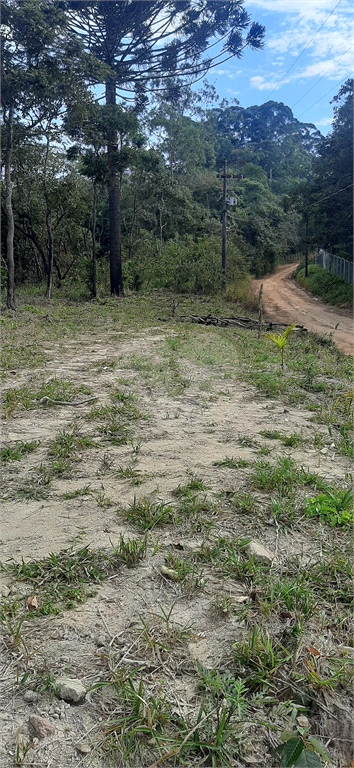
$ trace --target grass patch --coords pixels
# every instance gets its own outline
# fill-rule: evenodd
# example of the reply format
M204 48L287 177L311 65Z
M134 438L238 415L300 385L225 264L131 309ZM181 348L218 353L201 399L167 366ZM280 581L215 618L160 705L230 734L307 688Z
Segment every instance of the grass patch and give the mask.
M251 462L241 458L227 457L217 462L213 462L213 466L219 466L234 469L244 468L250 466Z
M78 451L79 451L95 446L94 441L90 438L81 434L77 426L75 424L70 431L63 429L52 442L49 448L48 455L50 462L50 471L55 475L61 475L70 471L73 461L78 461Z
M128 522L132 523L144 531L150 530L156 527L167 525L172 523L174 519L174 511L172 507L162 503L155 502L148 498L144 497L137 501L134 495L134 500L127 510L123 511L124 515L124 519Z
M31 410L40 407L39 402L42 398L47 397L51 400L55 400L69 402L74 402L82 398L83 395L92 395L92 390L85 385L81 385L77 386L71 382L66 381L54 378L48 382L43 384L38 388L31 390L28 386L24 386L17 389L13 388L9 389L5 394L4 401L4 411L8 417L20 406L26 410ZM55 407L54 403L48 402L45 407Z
M352 286L339 276L330 272L319 265L309 264L308 271L308 276L306 279L304 268L300 264L295 273L295 279L297 283L314 295L320 297L325 302L334 306L338 306L344 303L353 306L353 297Z
M132 567L136 566L146 555L147 539L125 539L121 535L118 547L112 547L112 552L108 553L93 550L87 547L74 551L70 549L51 554L47 557L40 560L11 564L4 569L12 574L17 580L25 583L28 587L28 595L35 595L37 607L32 609L29 602L28 609L28 614L30 618L40 615L58 614L62 610L67 610L73 608L75 604L84 602L87 598L96 594L96 590L92 590L92 584L97 585L110 575L116 573L122 564ZM14 610L13 606L9 617L9 606L5 601L2 608L1 618L6 623L9 618L14 618ZM19 604L16 610L20 608Z
M272 466L269 462L259 461L255 463L255 471L253 476L253 480L255 487L269 493L276 489L280 496L292 496L299 487L309 486L317 488L325 488L325 481L315 473L307 471L302 467L298 467L295 461L288 457L279 457L275 465Z
M323 522L329 523L330 527L340 526L347 530L353 526L353 494L351 490L340 490L333 488L327 488L324 492L311 499L307 499L304 505L304 511L306 516L312 518L317 517Z
M39 441L30 441L26 442L22 441L18 441L12 446L7 446L1 449L1 462L6 463L13 461L19 461L23 456L36 450L39 445Z

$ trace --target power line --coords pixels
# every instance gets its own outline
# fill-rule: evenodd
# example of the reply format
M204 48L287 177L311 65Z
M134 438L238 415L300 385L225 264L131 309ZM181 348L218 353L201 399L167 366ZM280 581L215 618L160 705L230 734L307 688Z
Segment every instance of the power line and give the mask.
M334 12L342 0L338 0L337 4L329 14L310 40L308 42L286 72L279 82L275 86L269 95L268 99L283 81L287 75L295 65L301 56L304 52L309 46L320 31L326 23L327 21Z
M342 84L354 73L350 73L343 82L343 80L341 80L322 96L313 104L301 113L298 117L299 118L315 106L333 90L333 88L337 88L339 84L340 85Z
M336 192L319 200L314 203L313 203L308 207L313 207L313 206L318 204L332 197L337 195L343 191L344 191L354 186L353 183L346 187L341 189Z
M291 110L292 109L310 92L338 63L351 49L353 46L352 44L342 55L339 59L337 59L333 65L311 86L298 100L295 104L291 106Z

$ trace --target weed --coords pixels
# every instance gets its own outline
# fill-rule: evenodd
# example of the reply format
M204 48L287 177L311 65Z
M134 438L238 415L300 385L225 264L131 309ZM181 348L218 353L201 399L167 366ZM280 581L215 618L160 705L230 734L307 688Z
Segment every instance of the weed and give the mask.
M281 744L275 749L275 755L281 756L282 760L281 765L289 768L293 766L300 768L321 768L322 763L320 758L329 763L331 758L324 746L315 738L309 735L309 726L303 727L297 726L296 731L284 731L281 736Z
M20 498L30 500L40 500L48 497L51 483L53 479L53 475L51 470L41 463L40 467L37 470L35 476L30 478L29 482L21 488L18 489L17 494Z
M196 496L193 492L207 489L202 480L192 473L190 473L190 479L188 483L183 486L179 485L177 488L172 491L172 495L178 498L184 497L191 498Z
M325 486L324 481L317 475L298 467L292 458L286 457L280 457L274 466L266 462L258 461L255 465L255 469L254 482L257 488L269 492L276 489L281 496L291 496L298 487L307 486L314 486L320 488Z
M93 592L86 592L85 583L97 583L105 577L106 573L115 568L117 564L113 558L109 559L100 553L86 547L75 552L71 550L64 550L58 553L53 553L43 560L18 563L11 564L10 570L19 580L27 582L38 598L39 605L37 613L41 615L57 614L63 608L67 609L72 608L75 603L84 601ZM29 611L30 617L33 612Z
M252 463L248 461L241 458L235 458L226 456L224 459L213 463L213 466L217 466L226 467L233 469L243 468L248 466Z
M351 490L341 490L327 488L324 492L313 498L306 500L304 506L304 511L307 517L318 517L321 521L328 522L331 527L340 526L347 529L353 525L353 494Z
M278 430L264 430L259 433L259 434L265 438L273 440L281 440L282 436L282 432L281 434Z
M87 485L81 488L79 488L71 492L64 493L63 495L63 499L68 500L77 498L82 496L86 496L91 494L91 488L90 484Z
M143 483L144 481L139 470L134 469L134 466L129 465L125 468L119 466L115 474L118 479L129 479L133 486L137 486Z
M150 530L155 527L169 524L173 522L174 518L174 513L172 507L162 503L157 503L146 497L144 497L137 501L134 495L134 501L124 512L125 519L130 522L136 525L144 531Z
M263 445L262 447L257 450L257 454L260 455L270 455L271 451L271 450L267 445Z
M51 468L54 474L60 475L69 471L73 460L77 460L77 451L94 446L93 440L81 434L77 426L75 424L70 431L62 430L51 443L49 450L48 455L51 460Z
M39 441L31 441L25 442L21 441L17 441L13 446L7 446L1 449L1 461L5 463L12 461L19 461L24 454L30 453L36 450L39 445Z
M256 501L254 497L250 493L238 491L231 497L230 502L233 508L236 512L241 514L246 513L251 513L255 512L256 508Z
M257 687L262 686L265 682L269 684L278 668L284 664L291 658L291 654L274 638L271 637L267 632L263 632L259 626L255 626L252 633L246 642L234 646L234 661L237 669L241 671L246 667L246 682L253 687Z
M181 560L172 553L168 553L165 559L167 567L175 571L178 575L178 580L182 593L190 597L201 591L205 585L206 581L203 578L203 571L198 571L195 562L187 558L183 560Z
M119 546L114 549L114 554L117 560L121 560L130 568L136 566L140 560L141 560L146 556L147 542L147 536L146 534L143 540L137 539L128 539L126 541L121 533L120 538Z

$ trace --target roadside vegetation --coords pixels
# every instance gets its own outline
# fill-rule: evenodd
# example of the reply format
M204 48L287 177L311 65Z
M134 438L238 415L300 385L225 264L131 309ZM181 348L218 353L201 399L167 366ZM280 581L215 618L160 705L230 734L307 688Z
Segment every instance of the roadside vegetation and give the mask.
M336 306L340 306L353 307L353 287L345 281L340 276L331 273L318 265L309 264L308 271L308 278L304 277L304 266L300 263L295 272L295 279L298 284L315 296L319 296L326 303Z

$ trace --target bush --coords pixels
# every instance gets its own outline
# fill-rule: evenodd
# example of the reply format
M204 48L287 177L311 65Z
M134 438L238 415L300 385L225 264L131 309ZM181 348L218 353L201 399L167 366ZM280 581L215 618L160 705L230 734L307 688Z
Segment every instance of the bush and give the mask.
M303 265L299 265L295 273L295 278L297 283L313 294L322 298L326 303L338 306L345 303L352 307L353 301L353 290L351 285L346 282L339 276L331 273L318 265L310 264L308 270L308 277L305 278Z

